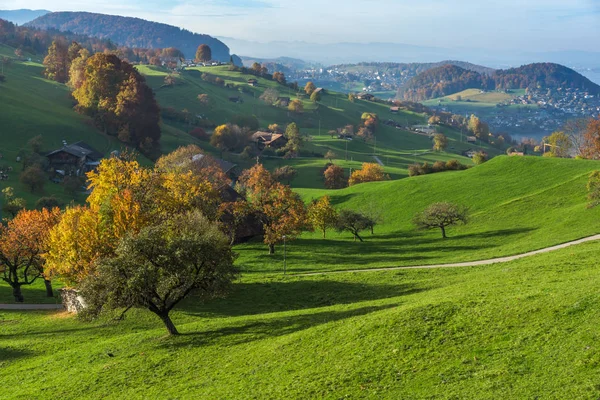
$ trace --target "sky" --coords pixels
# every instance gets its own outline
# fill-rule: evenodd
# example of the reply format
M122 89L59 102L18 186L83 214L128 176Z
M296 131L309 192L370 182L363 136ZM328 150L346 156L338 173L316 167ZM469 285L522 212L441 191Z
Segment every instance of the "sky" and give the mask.
M48 9L52 11L86 11L137 17L179 26L198 33L263 42L276 41L304 41L314 43L360 42L382 42L453 48L471 48L540 51L577 50L600 51L600 0L507 0L497 1L475 0L172 0L52 0L0 0L0 9Z

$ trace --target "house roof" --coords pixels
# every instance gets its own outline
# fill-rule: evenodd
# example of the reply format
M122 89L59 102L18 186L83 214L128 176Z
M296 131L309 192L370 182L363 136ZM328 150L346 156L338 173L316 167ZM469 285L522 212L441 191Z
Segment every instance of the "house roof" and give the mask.
M86 157L92 160L99 160L103 158L103 154L96 150L85 142L80 141L73 144L65 146L63 148L53 151L46 156L48 157L61 152L65 152L72 155L77 157L82 158Z
M227 161L220 159L213 159L214 161L221 170L226 174L236 167L237 165ZM197 161L202 160L205 156L204 154L200 153L198 154L197 154L192 157L192 161Z
M259 141L267 145L269 145L278 140L284 137L284 135L282 134L266 132L258 131L252 135L252 139L256 141Z

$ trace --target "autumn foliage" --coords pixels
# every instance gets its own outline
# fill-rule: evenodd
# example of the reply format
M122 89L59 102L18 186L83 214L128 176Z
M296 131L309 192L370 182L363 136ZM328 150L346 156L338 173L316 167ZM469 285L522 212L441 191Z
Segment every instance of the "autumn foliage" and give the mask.
M384 173L383 167L377 164L373 163L363 163L361 169L353 172L352 173L349 179L349 186L351 186L362 183L369 182L380 181L388 179L388 178Z
M270 255L275 253L275 245L283 241L283 235L288 239L292 239L300 235L305 225L306 217L306 212L304 204L301 200L289 187L277 182L269 172L262 165L258 164L246 171L240 176L240 183L246 193L246 197L249 207L259 215L265 232L264 241L269 247Z
M21 291L21 286L31 284L39 278L44 278L50 296L52 295L49 274L45 267L45 261L44 257L49 245L49 233L52 228L60 219L60 211L57 207L51 210L46 209L38 210L23 210L18 213L15 218L9 221L6 226L0 226L0 271L3 280L13 288L13 294L16 302L23 302L23 297Z

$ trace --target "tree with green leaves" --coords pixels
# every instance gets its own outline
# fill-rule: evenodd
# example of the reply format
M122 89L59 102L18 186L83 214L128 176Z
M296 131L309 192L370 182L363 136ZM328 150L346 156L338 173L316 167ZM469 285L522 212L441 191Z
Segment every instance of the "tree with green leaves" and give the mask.
M285 158L293 158L298 156L302 143L302 137L300 133L299 129L296 123L292 123L287 126L284 136L287 140L286 145L282 149L283 152L285 152Z
M374 221L362 213L350 210L343 210L339 212L336 223L336 229L340 232L346 231L352 233L355 242L357 238L360 242L364 241L360 234L361 231L369 229L374 225Z
M47 177L43 170L37 165L32 166L28 167L21 173L20 178L20 182L29 188L32 193L36 191L40 191L42 190L47 179Z
M449 226L453 226L459 224L466 224L468 221L468 208L448 202L438 202L430 205L423 211L415 215L412 222L420 229L440 229L442 233L442 236L445 240L447 237L446 230Z
M313 92L310 96L310 100L315 103L320 102L322 97L320 91L313 91Z
M211 48L207 45L205 44L201 44L197 49L195 57L196 62L207 62L212 60L212 52Z
M487 160L487 155L485 152L481 151L480 151L475 154L474 154L472 159L474 164L476 165L480 165L486 162Z
M180 334L170 317L170 311L192 293L201 298L208 299L219 297L225 294L238 274L233 264L235 256L231 248L229 239L222 233L216 223L211 222L198 211L193 211L188 213L177 215L166 220L142 229L137 235L124 237L117 248L114 257L101 260L98 265L95 274L87 276L81 283L80 289L88 307L85 311L89 316L97 316L103 311L119 309L127 310L134 307L145 308L157 315L164 324L169 334L174 335Z
M588 208L592 208L597 206L600 202L600 171L596 170L590 174L587 185L588 195Z
M550 148L544 152L544 156L549 157L565 158L569 156L569 153L573 145L570 137L565 132L561 131L557 131L548 136L543 138L541 142L545 144Z
M26 205L26 200L22 198L15 197L14 190L12 187L7 187L2 190L2 195L3 199L2 204L2 212L9 215L14 218L21 210L25 209ZM6 218L7 216L3 214L3 218Z

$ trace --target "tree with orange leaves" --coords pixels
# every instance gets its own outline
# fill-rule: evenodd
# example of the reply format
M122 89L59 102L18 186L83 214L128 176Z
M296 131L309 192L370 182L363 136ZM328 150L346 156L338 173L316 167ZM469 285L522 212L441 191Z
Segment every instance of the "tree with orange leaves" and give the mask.
M360 183L380 181L387 179L383 169L380 165L373 163L362 163L362 169L354 171L351 175L349 179L349 187Z
M45 260L43 256L47 252L49 232L53 226L57 224L60 218L60 211L57 207L51 210L46 209L38 210L24 210L18 213L14 219L8 222L6 226L0 226L0 271L3 280L12 287L14 297L16 302L23 302L24 300L21 290L21 286L33 284L39 277L44 279L48 296L53 297L52 288L49 275L45 269Z
M600 159L600 116L595 119L590 119L585 130L581 153L584 158L591 159Z
M304 204L297 194L293 193L290 187L277 182L267 170L262 165L258 164L243 172L240 178L240 184L245 191L249 207L259 215L265 232L263 242L269 246L269 254L275 254L275 245L282 242L284 237L288 240L298 237L306 225L306 210Z

